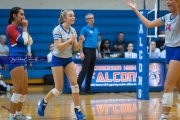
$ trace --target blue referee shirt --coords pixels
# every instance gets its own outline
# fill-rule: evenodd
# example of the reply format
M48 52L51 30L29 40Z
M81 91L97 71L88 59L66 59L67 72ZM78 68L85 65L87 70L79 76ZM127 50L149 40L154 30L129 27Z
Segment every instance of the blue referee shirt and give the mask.
M85 41L83 43L83 47L86 48L95 48L96 49L97 48L98 34L98 29L96 27L92 27L88 25L86 25L86 26L82 28L80 35L84 35L85 39Z

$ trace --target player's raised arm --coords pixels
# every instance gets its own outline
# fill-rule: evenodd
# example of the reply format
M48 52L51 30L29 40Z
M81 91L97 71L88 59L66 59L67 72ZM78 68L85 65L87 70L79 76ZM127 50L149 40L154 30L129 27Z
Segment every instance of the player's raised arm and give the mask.
M158 19L151 21L150 21L140 13L137 7L136 0L134 0L134 3L133 3L129 0L125 0L126 5L133 9L135 13L136 13L139 18L147 28L153 28L157 26L161 26L165 24Z

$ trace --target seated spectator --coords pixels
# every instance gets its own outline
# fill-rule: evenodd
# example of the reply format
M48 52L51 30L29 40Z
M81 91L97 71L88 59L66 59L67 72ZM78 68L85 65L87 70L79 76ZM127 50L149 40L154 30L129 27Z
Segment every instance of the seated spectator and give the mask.
M128 43L127 46L127 52L125 52L125 58L137 58L137 54L133 52L133 44L132 43Z
M156 42L155 41L151 41L150 46L151 50L150 48L151 52L149 55L150 58L159 58L160 56L160 49L158 48L156 48Z
M166 50L164 49L160 54L160 58L166 58Z
M50 51L49 54L47 56L47 62L50 63L51 63L53 50L54 50L54 43L51 43L50 45L50 49L49 47Z
M103 40L102 41L100 46L100 50L102 54L103 59L104 58L109 58L110 57L109 54L105 54L109 52L110 52L110 40L109 39L105 39Z
M156 47L160 49L160 51L163 51L165 48L165 37L159 37L161 38L157 41L156 42ZM160 35L165 35L165 31L161 31Z
M31 46L27 46L28 50L27 56L29 59L32 58L32 53ZM32 65L32 61L28 61L28 63L26 65L27 69L32 70L34 69ZM29 63L29 68L28 66Z
M102 37L102 35L99 31L98 36L98 44L101 45Z
M1 35L0 38L0 54L1 60L3 64L2 63L3 67L0 65L0 69L2 69L6 70L6 66L5 61L6 63L5 59L6 58L4 57L9 55L9 49L7 45L6 44L6 36L5 35Z
M4 83L4 78L2 74L0 72L0 93L3 93L7 91L11 91L11 86L5 82Z
M124 40L124 33L123 32L119 32L118 35L118 42L117 40L114 44L114 51L117 52L124 52L126 48L126 42Z
M99 47L100 47L102 39L102 35L99 31L98 36L98 44L97 42L98 46ZM98 57L98 50L96 48L96 57Z

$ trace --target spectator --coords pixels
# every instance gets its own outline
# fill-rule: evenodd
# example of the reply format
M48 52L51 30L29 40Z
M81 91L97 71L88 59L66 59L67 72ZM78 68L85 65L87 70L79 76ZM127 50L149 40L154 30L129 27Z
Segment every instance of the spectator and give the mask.
M102 37L102 35L99 31L98 36L98 44L101 45Z
M53 50L54 50L54 43L50 43L50 51L48 55L47 56L47 62L50 63L51 63Z
M105 58L109 58L110 56L110 55L106 53L110 52L110 40L109 39L106 39L102 40L102 41L100 45L100 50L102 54L102 57Z
M150 46L151 50L150 48L151 52L149 55L150 58L159 58L160 56L160 49L158 48L156 48L156 42L152 41L151 42Z
M119 32L118 35L118 41L115 42L114 47L114 51L117 52L124 52L126 47L126 42L124 40L124 33L123 32Z
M159 37L161 38L157 41L156 42L156 47L160 49L160 51L163 51L165 48L165 37ZM160 35L165 35L165 31L161 31Z
M3 92L3 93L7 91L10 91L11 90L11 86L5 82L4 83L4 78L2 74L0 72L0 93Z
M1 35L0 38L0 56L3 57L1 61L2 61L3 65L3 67L0 65L0 69L1 69L5 68L3 69L6 70L5 57L3 56L8 56L9 54L9 49L7 45L6 44L6 36L5 35Z
M102 35L99 31L98 36L98 47L100 47L102 39ZM96 48L96 58L98 58L98 50Z
M127 46L127 52L125 52L125 58L137 58L137 54L133 52L133 44L132 43L128 43Z

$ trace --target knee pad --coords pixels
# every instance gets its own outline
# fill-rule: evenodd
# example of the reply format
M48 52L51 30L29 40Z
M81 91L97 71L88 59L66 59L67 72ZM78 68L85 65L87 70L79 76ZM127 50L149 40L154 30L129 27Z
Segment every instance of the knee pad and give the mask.
M25 100L27 95L22 95L19 102L24 102Z
M78 83L77 85L71 86L72 93L79 93L79 88Z
M57 96L61 93L63 92L60 92L55 88L51 90L54 95Z
M163 106L168 107L172 107L173 103L173 93L164 93L163 95L162 104Z
M17 104L17 102L18 104L22 95L21 94L13 93L12 98L11 96L11 100L12 102Z

